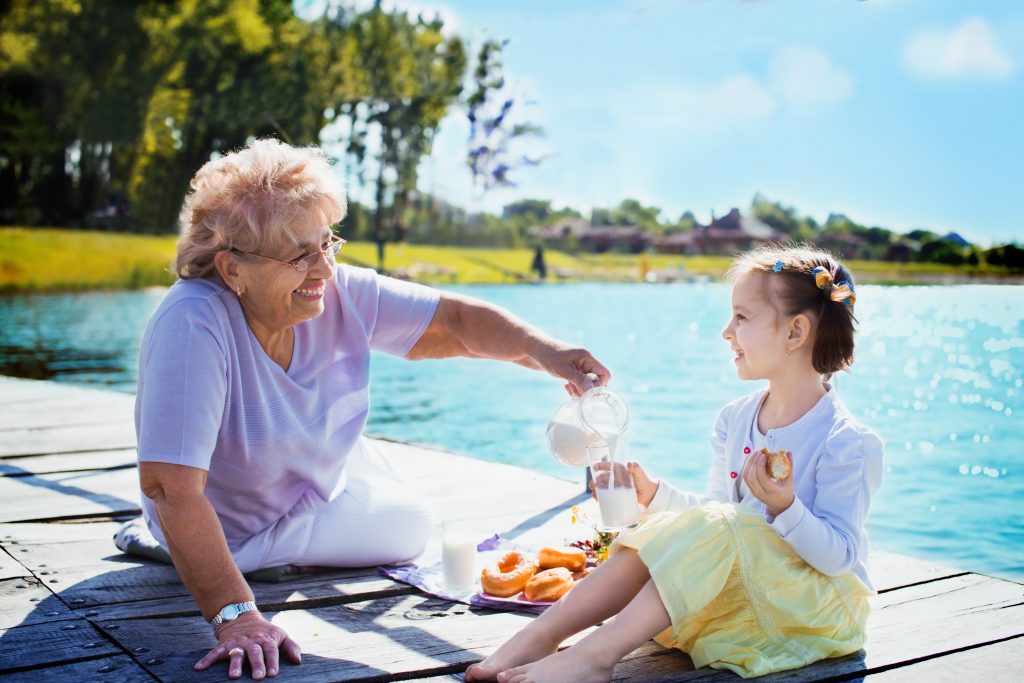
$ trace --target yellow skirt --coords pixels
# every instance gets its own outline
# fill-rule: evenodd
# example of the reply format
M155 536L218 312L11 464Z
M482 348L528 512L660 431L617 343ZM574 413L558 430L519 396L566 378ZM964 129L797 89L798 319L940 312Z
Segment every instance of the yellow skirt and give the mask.
M726 668L745 678L801 667L818 660L856 652L863 646L871 592L853 573L830 578L811 567L765 522L761 512L736 504L712 503L678 512L652 514L636 528L620 533L609 551L613 553L627 547L636 550L648 569L671 619L671 626L654 639L665 647L676 647L690 655L696 667Z

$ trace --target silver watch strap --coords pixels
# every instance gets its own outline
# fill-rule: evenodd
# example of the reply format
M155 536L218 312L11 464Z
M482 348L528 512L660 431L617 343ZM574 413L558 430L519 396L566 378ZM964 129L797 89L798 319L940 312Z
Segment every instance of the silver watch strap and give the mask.
M255 601L246 601L238 603L232 603L225 606L209 621L210 625L215 629L224 623L233 620L243 613L257 609Z

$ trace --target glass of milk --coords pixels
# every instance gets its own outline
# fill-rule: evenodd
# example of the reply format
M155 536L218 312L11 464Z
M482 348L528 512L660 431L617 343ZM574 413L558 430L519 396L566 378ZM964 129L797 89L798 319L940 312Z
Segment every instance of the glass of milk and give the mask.
M447 520L442 523L442 556L443 576L445 588L453 595L462 595L474 591L478 574L476 562L477 541L474 531L474 520Z
M620 437L610 448L608 441L600 441L590 444L586 448L596 495L600 511L603 531L617 531L634 526L639 522L641 513L636 491L632 477L624 461L626 450L624 442Z

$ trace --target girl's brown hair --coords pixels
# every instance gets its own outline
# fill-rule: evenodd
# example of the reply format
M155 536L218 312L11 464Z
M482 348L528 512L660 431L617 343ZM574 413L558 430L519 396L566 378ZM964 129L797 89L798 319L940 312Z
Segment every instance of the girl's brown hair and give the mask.
M726 279L733 283L742 275L753 272L763 274L769 288L766 298L785 315L809 314L815 327L812 363L815 370L829 379L834 373L850 368L854 359L854 334L857 321L854 315L854 279L852 273L828 252L804 245L770 245L757 248L739 255L728 270ZM831 277L831 283L822 289L815 277L814 268L823 268ZM844 282L848 287L848 291L838 286Z

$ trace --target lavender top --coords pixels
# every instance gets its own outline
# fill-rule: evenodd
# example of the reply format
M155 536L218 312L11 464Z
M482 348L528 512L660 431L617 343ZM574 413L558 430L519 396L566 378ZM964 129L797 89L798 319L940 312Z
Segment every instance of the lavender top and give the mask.
M339 266L325 288L323 314L296 325L293 358L287 371L270 359L251 331L235 294L214 282L203 280L180 281L174 284L150 320L141 343L135 420L139 461L163 462L208 470L205 493L218 514L231 551L290 512L304 496L314 495L329 502L345 488L347 456L365 428L369 405L370 350L405 356L421 336L435 313L440 293L427 287L379 276L373 270ZM166 546L152 501L142 496L143 514L157 539Z

